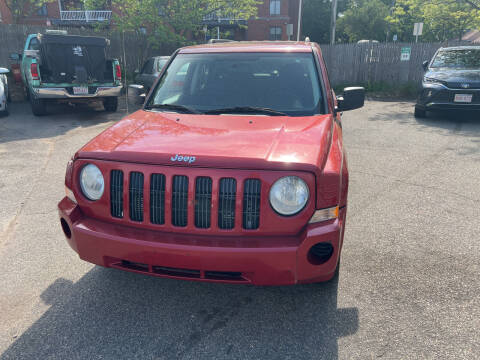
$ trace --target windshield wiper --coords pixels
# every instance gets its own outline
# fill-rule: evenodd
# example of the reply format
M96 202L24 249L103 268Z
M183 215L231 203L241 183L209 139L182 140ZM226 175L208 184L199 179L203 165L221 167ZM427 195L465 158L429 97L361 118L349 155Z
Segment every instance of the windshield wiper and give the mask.
M168 104L149 104L151 105L146 105L145 108L146 110L153 109L160 109L171 110L173 111L186 113L193 114L201 114L203 113L199 111L182 105Z
M275 116L288 116L288 114L268 108L258 107L244 106L246 107L235 107L219 109L216 109L205 111L205 114L216 114L239 113L253 113L251 114L257 113L270 115Z

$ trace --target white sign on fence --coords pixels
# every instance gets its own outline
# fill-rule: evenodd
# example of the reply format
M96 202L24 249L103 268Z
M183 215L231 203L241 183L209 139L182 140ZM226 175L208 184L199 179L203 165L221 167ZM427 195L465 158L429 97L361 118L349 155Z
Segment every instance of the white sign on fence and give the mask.
M423 31L423 23L421 22L419 23L414 23L414 28L413 35L416 36L421 36Z
M403 61L410 61L411 49L411 47L402 47L401 50L401 55L400 60Z

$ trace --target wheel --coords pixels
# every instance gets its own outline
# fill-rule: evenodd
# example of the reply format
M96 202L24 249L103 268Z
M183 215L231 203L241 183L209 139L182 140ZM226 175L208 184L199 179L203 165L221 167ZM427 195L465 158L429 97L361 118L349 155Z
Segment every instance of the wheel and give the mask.
M42 116L47 114L46 105L46 104L45 100L41 99L36 99L33 94L30 93L29 96L32 113L36 116Z
M8 105L8 101L6 101L5 105L5 109L2 111L0 111L0 116L7 116L9 114Z
M111 97L104 99L104 101L103 102L105 110L108 112L116 112L118 107L118 98L116 97Z
M418 118L426 118L427 114L426 116L426 111L420 108L419 109L416 105L414 112L414 116Z

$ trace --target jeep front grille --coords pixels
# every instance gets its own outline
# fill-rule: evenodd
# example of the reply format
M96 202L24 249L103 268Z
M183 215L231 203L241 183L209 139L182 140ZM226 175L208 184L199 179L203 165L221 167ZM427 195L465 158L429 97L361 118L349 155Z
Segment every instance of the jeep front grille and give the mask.
M166 224L167 215L171 225L178 227L185 227L191 224L200 229L207 229L214 227L224 230L234 229L239 223L235 219L240 215L241 227L246 230L254 230L259 228L260 222L261 181L257 179L247 179L239 184L235 178L219 178L216 185L209 176L190 177L183 175L165 176L165 174L147 174L147 176L140 172L128 172L128 186L124 180L124 173L120 170L112 170L110 180L110 204L112 218L123 218L125 205L129 211L130 221L141 222L149 221L151 224L160 225ZM237 199L237 190L241 191L241 199ZM128 196L124 197L124 188L128 190ZM217 207L214 216L212 219L213 207ZM149 177L149 184L144 184ZM129 203L124 204L124 198ZM191 190L194 194L188 194ZM149 201L145 203L145 199Z
M232 178L221 178L219 186L219 197L218 220L218 225L220 229L230 229L234 228L235 222L235 213L236 191L236 180Z
M172 192L172 224L175 226L183 227L187 226L188 206L188 176L177 176L179 175L173 177Z
M110 189L111 215L116 218L123 218L123 172L119 170L112 170L111 173L110 185Z
M130 218L132 221L143 222L144 202L143 190L144 186L144 175L139 172L130 172L129 193L129 198Z

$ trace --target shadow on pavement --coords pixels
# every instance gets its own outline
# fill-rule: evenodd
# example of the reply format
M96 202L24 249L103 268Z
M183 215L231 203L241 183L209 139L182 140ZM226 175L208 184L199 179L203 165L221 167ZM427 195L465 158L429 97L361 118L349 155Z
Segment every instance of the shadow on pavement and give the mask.
M126 115L126 108L124 99L120 99L118 112L113 113L105 112L102 104L98 102L87 104L67 105L69 104L58 104L48 105L48 114L45 116L35 117L32 113L28 102L10 104L10 115L6 117L0 118L0 143L4 143L21 140L47 138L58 136L76 128L83 128L92 126L107 122L119 120Z
M45 290L41 296L42 300L51 307L1 355L2 359L86 358L165 359L188 358L194 359L251 358L338 359L337 338L353 334L359 329L358 308L337 309L338 278L330 283L287 287L260 287L187 282L141 276L110 269L95 267L76 283L63 279L58 279Z

